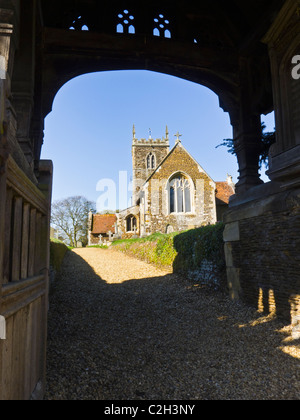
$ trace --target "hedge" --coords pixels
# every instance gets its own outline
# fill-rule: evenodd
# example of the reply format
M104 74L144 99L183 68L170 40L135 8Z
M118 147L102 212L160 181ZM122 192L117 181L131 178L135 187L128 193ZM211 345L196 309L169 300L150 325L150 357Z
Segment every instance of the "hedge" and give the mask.
M60 271L61 270L61 266L64 258L69 249L69 247L62 242L58 240L54 239L51 238L50 243L50 264L52 268L56 273Z
M223 241L224 223L218 223L215 225L210 225L187 231L179 235L174 238L174 247L177 252L177 256L174 262L174 271L190 271L199 269L204 261L208 261L214 264L219 271L225 269L224 243Z
M141 238L117 241L112 244L117 249L130 255L159 266L173 268L174 272L190 274L196 279L200 281L213 284L223 289L226 288L226 265L225 261L223 236L224 226L223 222L215 225L210 225L180 233L164 234L157 233L145 238Z
M177 234L176 233L168 234L155 233L145 238L138 238L123 240L119 240L112 243L113 247L120 251L143 260L149 263L152 263L158 266L167 267L171 267L177 254L174 248L174 238Z

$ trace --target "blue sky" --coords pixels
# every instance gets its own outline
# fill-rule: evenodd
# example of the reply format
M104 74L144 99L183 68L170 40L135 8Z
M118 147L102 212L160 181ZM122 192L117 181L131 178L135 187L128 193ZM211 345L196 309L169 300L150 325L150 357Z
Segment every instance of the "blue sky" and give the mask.
M54 163L54 176L53 201L76 195L82 195L95 202L102 193L96 190L97 182L103 179L110 179L115 182L118 191L119 171L128 171L128 183L132 173L131 153L132 135L132 126L135 124L137 138L148 138L150 128L153 138L160 138L165 135L166 124L169 128L170 148L174 146L177 130L182 134L182 143L208 174L216 181L225 180L227 173L232 174L234 182L237 182L238 168L235 156L228 153L226 147L216 148L224 139L232 137L232 130L229 120L229 115L219 108L218 97L210 90L200 85L168 75L147 71L133 70L92 73L75 78L63 86L56 96L51 113L47 116L45 124L45 136L41 159L51 159ZM269 131L274 129L274 121L273 114L263 118ZM269 180L264 176L264 181Z

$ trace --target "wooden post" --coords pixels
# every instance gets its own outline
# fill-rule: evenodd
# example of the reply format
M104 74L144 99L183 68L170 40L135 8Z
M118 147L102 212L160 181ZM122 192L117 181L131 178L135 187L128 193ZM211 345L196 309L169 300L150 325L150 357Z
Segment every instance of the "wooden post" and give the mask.
M0 137L0 315L1 313L2 290L2 286L4 279L4 261L5 239L5 226L6 204L6 188L7 166L7 160L8 156L7 147L7 124L3 122L3 133Z
M5 237L4 235L5 231L5 213L6 191L6 178L5 173L1 174L0 175L0 314L1 312L1 292L4 276L3 264L4 260Z
M13 262L12 267L12 281L14 282L20 280L21 254L21 250L22 230L22 211L23 201L21 197L15 197L14 202L13 224L13 228L12 259Z
M30 222L29 243L29 249L28 270L28 276L30 277L34 276L35 266L35 248L36 228L36 209L32 209L30 213Z
M11 39L13 35L13 28L12 21L14 13L13 10L6 9L4 5L1 9L0 28L0 110L0 316L1 314L2 287L4 280L4 262L5 240L6 192L7 188L6 184L7 180L7 160L9 155L8 140L7 142L8 134L7 101L10 95L10 79L13 66L9 70L9 62L12 58L14 49L11 44Z
M4 284L10 283L11 279L11 239L12 219L12 215L13 195L13 191L11 188L6 190L6 203L5 226L5 233L4 235L5 239L4 260L3 264L4 274Z
M48 214L44 216L40 219L40 240L39 267L40 273L45 275L46 290L42 300L40 317L41 323L41 333L39 338L40 342L40 358L39 375L41 382L32 397L38 399L42 398L45 392L46 380L46 358L47 336L47 328L48 308L49 304L48 300L49 292L50 251L50 223L51 209L52 189L53 167L52 161L42 160L39 165L39 188L44 194L48 204Z

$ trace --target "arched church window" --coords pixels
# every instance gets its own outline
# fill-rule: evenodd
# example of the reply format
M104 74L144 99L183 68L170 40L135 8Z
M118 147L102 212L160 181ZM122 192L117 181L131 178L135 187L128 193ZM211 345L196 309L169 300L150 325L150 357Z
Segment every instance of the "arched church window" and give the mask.
M134 231L135 228L137 228L137 220L134 216L132 219L132 230Z
M135 34L134 17L126 8L123 12L118 14L117 34L118 33Z
M159 14L158 16L154 18L154 24L153 35L156 36L160 36L166 38L171 38L170 23L170 22L168 19L167 20L163 14Z
M170 213L190 213L192 210L192 201L191 186L191 182L187 178L180 174L176 174L169 182L169 205Z
M130 216L127 217L126 222L126 231L129 232L135 232L133 231L137 230L137 220L135 216L130 215Z
M147 157L147 169L155 169L155 156L151 151Z
M89 31L89 27L86 24L86 23L82 17L83 16L78 16L72 23L70 27L69 28L70 30L81 31Z

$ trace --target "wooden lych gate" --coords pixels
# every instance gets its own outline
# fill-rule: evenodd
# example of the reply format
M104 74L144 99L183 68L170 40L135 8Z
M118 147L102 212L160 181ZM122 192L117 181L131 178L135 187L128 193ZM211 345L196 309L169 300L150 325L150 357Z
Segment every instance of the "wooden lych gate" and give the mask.
M0 174L0 192L1 196L0 213L0 282L1 286L0 293L1 326L0 355L1 374L0 379L0 396L2 400L41 398L44 392L45 376L47 312L48 306L49 229L49 215L52 180L52 163L45 161L40 164L41 181L38 186L33 184L10 156L4 164L7 169Z

